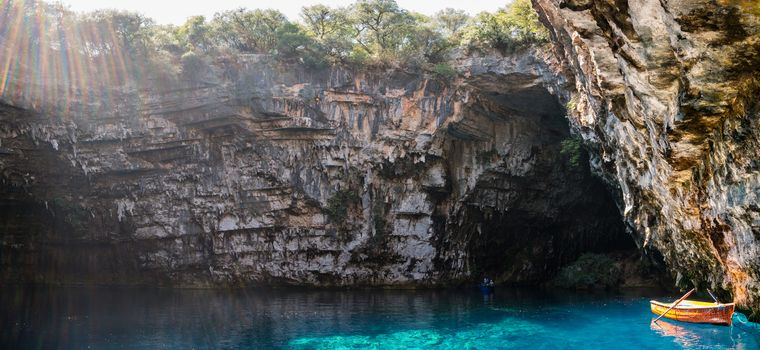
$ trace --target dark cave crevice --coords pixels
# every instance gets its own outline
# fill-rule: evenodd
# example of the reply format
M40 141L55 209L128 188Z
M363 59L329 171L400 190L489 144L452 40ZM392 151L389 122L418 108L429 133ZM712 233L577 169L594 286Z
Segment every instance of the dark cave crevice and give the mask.
M526 285L539 284L551 278L562 267L572 262L585 253L618 253L635 254L637 248L632 237L628 234L611 189L602 180L591 173L588 153L577 140L577 148L567 152L563 143L573 139L562 107L554 96L544 89L534 89L522 94L488 93L481 95L480 102L488 105L478 109L510 114L503 119L524 118L537 130L530 130L534 136L531 158L535 163L529 173L517 177L498 171L488 173L480 178L469 196L471 203L484 202L483 198L508 198L487 206L470 204L462 207L455 235L465 240L470 278L476 281L488 276L503 284ZM537 104L542 108L530 108Z

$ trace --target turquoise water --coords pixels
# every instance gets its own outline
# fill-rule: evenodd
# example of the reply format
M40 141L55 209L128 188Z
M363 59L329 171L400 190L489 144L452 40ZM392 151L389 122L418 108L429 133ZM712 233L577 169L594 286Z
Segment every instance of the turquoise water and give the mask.
M645 291L617 294L549 293L533 290L498 289L493 297L483 298L477 289L449 291L432 290L414 291L300 291L286 290L264 291L155 290L96 288L63 288L51 289L5 288L0 294L0 349L385 349L722 349L760 349L760 330L755 325L738 322L732 327L688 324L668 320L653 324L647 300L664 295Z

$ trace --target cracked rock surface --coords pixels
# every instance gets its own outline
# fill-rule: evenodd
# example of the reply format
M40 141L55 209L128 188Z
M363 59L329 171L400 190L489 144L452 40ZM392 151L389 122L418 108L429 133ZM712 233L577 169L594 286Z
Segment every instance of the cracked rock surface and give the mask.
M241 55L232 63L218 63L207 82L147 88L116 87L94 102L70 100L65 110L36 105L33 96L4 96L0 112L0 225L3 279L14 281L121 284L138 283L183 286L250 285L430 285L479 279L486 273L502 283L540 283L583 252L630 248L631 242L623 226L616 203L603 183L591 175L584 150L575 148L580 164L571 162L561 143L571 138L562 106L554 95L558 86L540 53L526 52L510 56L471 56L457 60L458 79L445 82L396 70L331 68L319 70L279 62L262 55Z
M758 68L760 64L760 8L756 1L706 0L533 0L534 8L550 30L558 65L554 67L567 77L571 92L566 98L572 107L571 124L581 134L591 150L595 170L616 186L621 194L624 219L635 233L638 245L652 254L660 255L684 288L693 285L722 291L724 299L733 300L742 308L752 310L754 319L760 317L760 123Z

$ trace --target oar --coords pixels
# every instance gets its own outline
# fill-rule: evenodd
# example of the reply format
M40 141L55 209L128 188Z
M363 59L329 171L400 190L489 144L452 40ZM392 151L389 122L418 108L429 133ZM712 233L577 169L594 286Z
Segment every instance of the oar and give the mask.
M673 305L664 312L658 317L654 320L655 323L666 314L675 307L681 302L684 300L691 294L695 291L695 288L694 288L688 292L683 296L675 302L674 301Z
M708 293L717 304L721 304L717 298L713 295L709 289L707 291Z

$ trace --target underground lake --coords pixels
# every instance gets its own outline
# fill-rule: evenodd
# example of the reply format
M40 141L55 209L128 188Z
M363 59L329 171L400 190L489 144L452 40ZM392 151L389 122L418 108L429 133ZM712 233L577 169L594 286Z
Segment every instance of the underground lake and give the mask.
M0 349L60 349L760 349L760 0L499 0L463 1L328 0L246 1L1 0L0 5ZM725 323L729 325L683 323L678 320Z
M439 290L303 290L299 289L181 290L128 288L54 287L14 287L0 291L0 347L8 349L380 349L745 349L760 349L760 329L737 313L732 327L684 323L668 320L653 323L654 316L649 310L649 297L669 298L661 292L647 290L631 290L614 293L590 292L555 292L532 289L498 289L494 295L484 296L475 289Z

